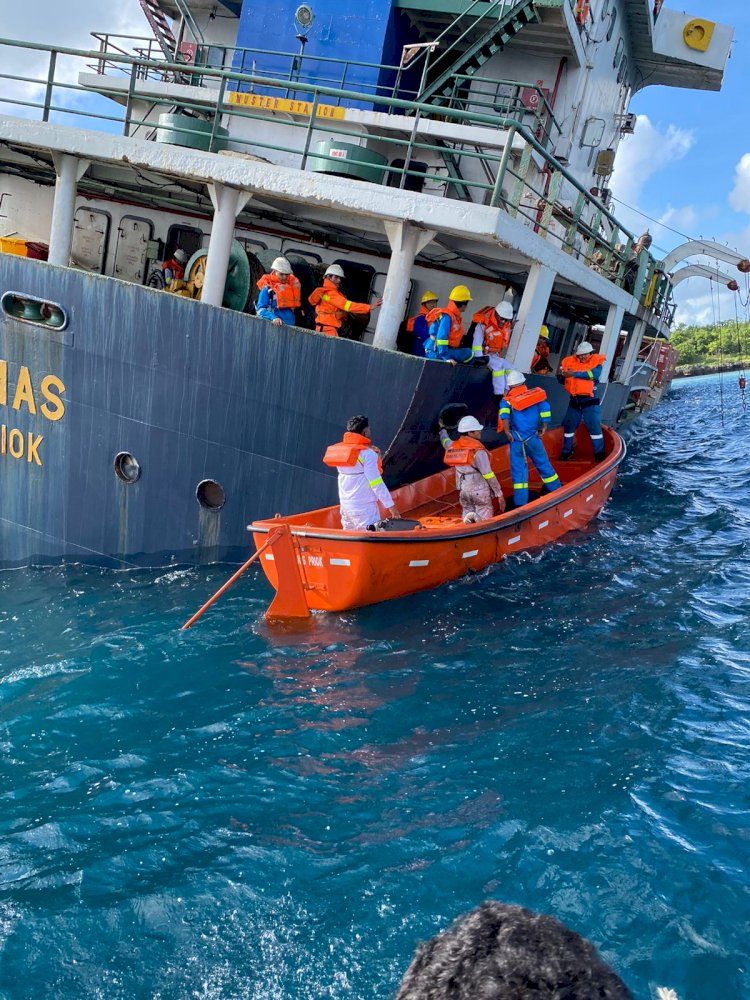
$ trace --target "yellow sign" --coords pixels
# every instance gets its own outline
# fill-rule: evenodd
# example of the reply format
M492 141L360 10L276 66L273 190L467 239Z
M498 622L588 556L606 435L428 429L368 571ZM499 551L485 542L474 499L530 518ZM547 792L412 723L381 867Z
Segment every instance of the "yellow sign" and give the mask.
M279 98L258 94L231 92L228 98L228 103L235 106L310 117L313 113L314 106L313 102L289 99ZM345 116L345 109L337 106L319 104L315 110L316 117L326 119L334 119L343 120Z
M710 45L713 35L716 26L714 22L699 18L694 18L685 25L683 32L683 38L687 46L697 51L706 52Z
M35 388L29 369L25 366L20 367L17 381L13 391L9 393L8 362L0 359L0 406L17 411L26 410L30 416L40 415L50 422L55 422L61 419L65 412L65 405L61 395L65 392L65 386L57 376L50 374L43 377ZM0 427L0 457L9 456L42 466L39 450L44 438L31 432L25 432L2 423Z

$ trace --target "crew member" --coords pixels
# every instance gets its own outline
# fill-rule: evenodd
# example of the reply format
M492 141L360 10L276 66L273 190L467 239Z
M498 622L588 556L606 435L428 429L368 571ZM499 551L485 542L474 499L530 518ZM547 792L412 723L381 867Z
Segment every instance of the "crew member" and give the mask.
M173 281L181 281L184 279L185 269L188 259L186 252L179 248L174 251L172 257L162 263L161 267L166 285L167 289Z
M347 314L363 316L369 316L372 309L378 308L382 303L382 299L376 299L372 305L348 300L339 289L345 276L343 269L338 265L334 264L329 266L325 273L323 285L315 289L309 297L310 304L314 306L316 311L316 330L330 336L337 336Z
M278 257L272 263L270 273L263 275L256 284L260 291L256 305L256 313L258 317L271 321L275 326L288 325L295 325L296 317L295 310L301 306L301 284L293 273L289 261L284 257Z
M428 291L421 297L421 305L419 313L407 320L406 329L411 336L411 354L418 357L425 357L425 343L429 335L429 326L427 320L427 315L437 307L438 297L434 292Z
M329 447L323 458L323 463L338 470L338 487L342 527L347 530L366 530L382 519L378 504L384 509L387 518L396 518L400 516L393 499L382 478L382 466L379 450L372 445L368 418L361 414L349 419L342 441Z
M472 416L466 416L459 421L457 429L460 436L453 442L445 428L441 427L440 439L445 450L445 463L456 469L456 481L464 522L468 524L491 519L493 515L493 496L497 498L500 514L505 510L505 502L501 488L492 468L489 454L481 442L482 425Z
M509 344L512 331L514 315L511 302L503 301L494 307L488 307L476 313L473 318L475 325L472 350L475 357L483 354L488 357L492 380L493 392L498 397L503 397L506 386L506 377L512 367L504 356Z
M469 361L473 356L473 349L459 347L466 333L463 322L463 314L472 300L470 290L464 285L457 285L450 293L448 307L433 309L426 317L429 327L429 336L425 344L425 353L428 358L456 363Z
M507 377L507 390L499 411L499 430L503 430L510 439L510 467L513 483L515 507L520 507L528 503L529 481L527 456L531 458L534 465L548 491L558 490L562 485L558 476L551 464L541 439L551 419L550 405L543 389L539 388L530 389L526 386L524 374L514 370Z
M590 436L596 461L604 457L604 441L602 429L598 383L606 356L594 353L594 347L585 340L576 349L575 354L563 359L558 377L570 395L570 402L564 420L564 434L561 458L566 461L573 455L576 431L582 420Z
M549 341L550 334L547 325L542 325L534 355L532 359L531 368L531 372L535 374L550 374L552 370L549 363L550 352Z

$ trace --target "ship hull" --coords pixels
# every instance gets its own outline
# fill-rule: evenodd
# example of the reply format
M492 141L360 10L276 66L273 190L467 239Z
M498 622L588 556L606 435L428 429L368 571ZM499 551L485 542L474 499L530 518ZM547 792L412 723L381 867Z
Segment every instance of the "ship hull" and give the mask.
M386 481L395 486L427 476L440 467L442 456L434 430L442 406L461 401L490 424L496 413L486 369L441 364L291 328L278 328L256 318L84 272L2 254L0 261L0 296L8 291L60 304L69 316L65 330L52 329L0 315L0 355L8 371L0 386L0 465L3 485L0 518L0 562L3 566L71 560L116 565L158 565L240 558L251 542L246 527L251 521L336 502L336 479L320 460L326 445L339 438L346 419L354 413L368 413L376 440L383 448ZM628 397L628 388L615 383L608 385L603 404L603 419L614 424ZM196 498L197 485L208 479L221 485L227 500L219 510L204 509ZM135 457L142 472L137 482L128 485L115 475L114 458L123 451ZM550 393L555 424L563 417L567 398L553 378L539 380Z

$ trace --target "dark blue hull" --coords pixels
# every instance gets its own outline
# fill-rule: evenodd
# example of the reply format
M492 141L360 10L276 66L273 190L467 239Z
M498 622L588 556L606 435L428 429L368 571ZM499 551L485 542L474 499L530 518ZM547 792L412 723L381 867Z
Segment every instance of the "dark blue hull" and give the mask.
M62 560L146 565L239 558L250 546L246 525L256 518L314 508L336 502L335 476L320 463L326 445L339 438L346 419L356 412L370 415L375 438L385 451L385 478L392 487L427 474L441 466L442 453L435 436L435 420L442 406L460 400L490 422L496 414L485 369L454 367L288 328L131 284L0 254L0 295L10 290L61 304L70 318L62 332L0 315L0 359L7 361L5 392L0 394L0 468L2 472L2 508L0 512L0 563L7 565ZM206 510L196 500L197 485L207 478L221 484L227 499L221 511ZM138 482L128 486L115 475L113 460L121 451L134 455L142 470ZM628 396L625 386L610 385L606 394L604 419L614 422ZM564 411L565 395L553 379L543 379L558 423Z

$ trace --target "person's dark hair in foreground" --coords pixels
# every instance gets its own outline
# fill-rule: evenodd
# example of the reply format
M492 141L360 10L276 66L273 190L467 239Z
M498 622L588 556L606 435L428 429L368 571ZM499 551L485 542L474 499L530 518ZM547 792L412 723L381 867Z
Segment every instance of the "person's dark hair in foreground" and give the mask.
M396 1000L533 1000L632 1000L632 995L614 971L605 964L591 943L552 917L537 914L520 907L489 901L462 917L426 943L420 944L401 984Z
M369 425L369 420L367 416L361 415L357 415L350 418L347 423L346 428L348 432L361 434Z

